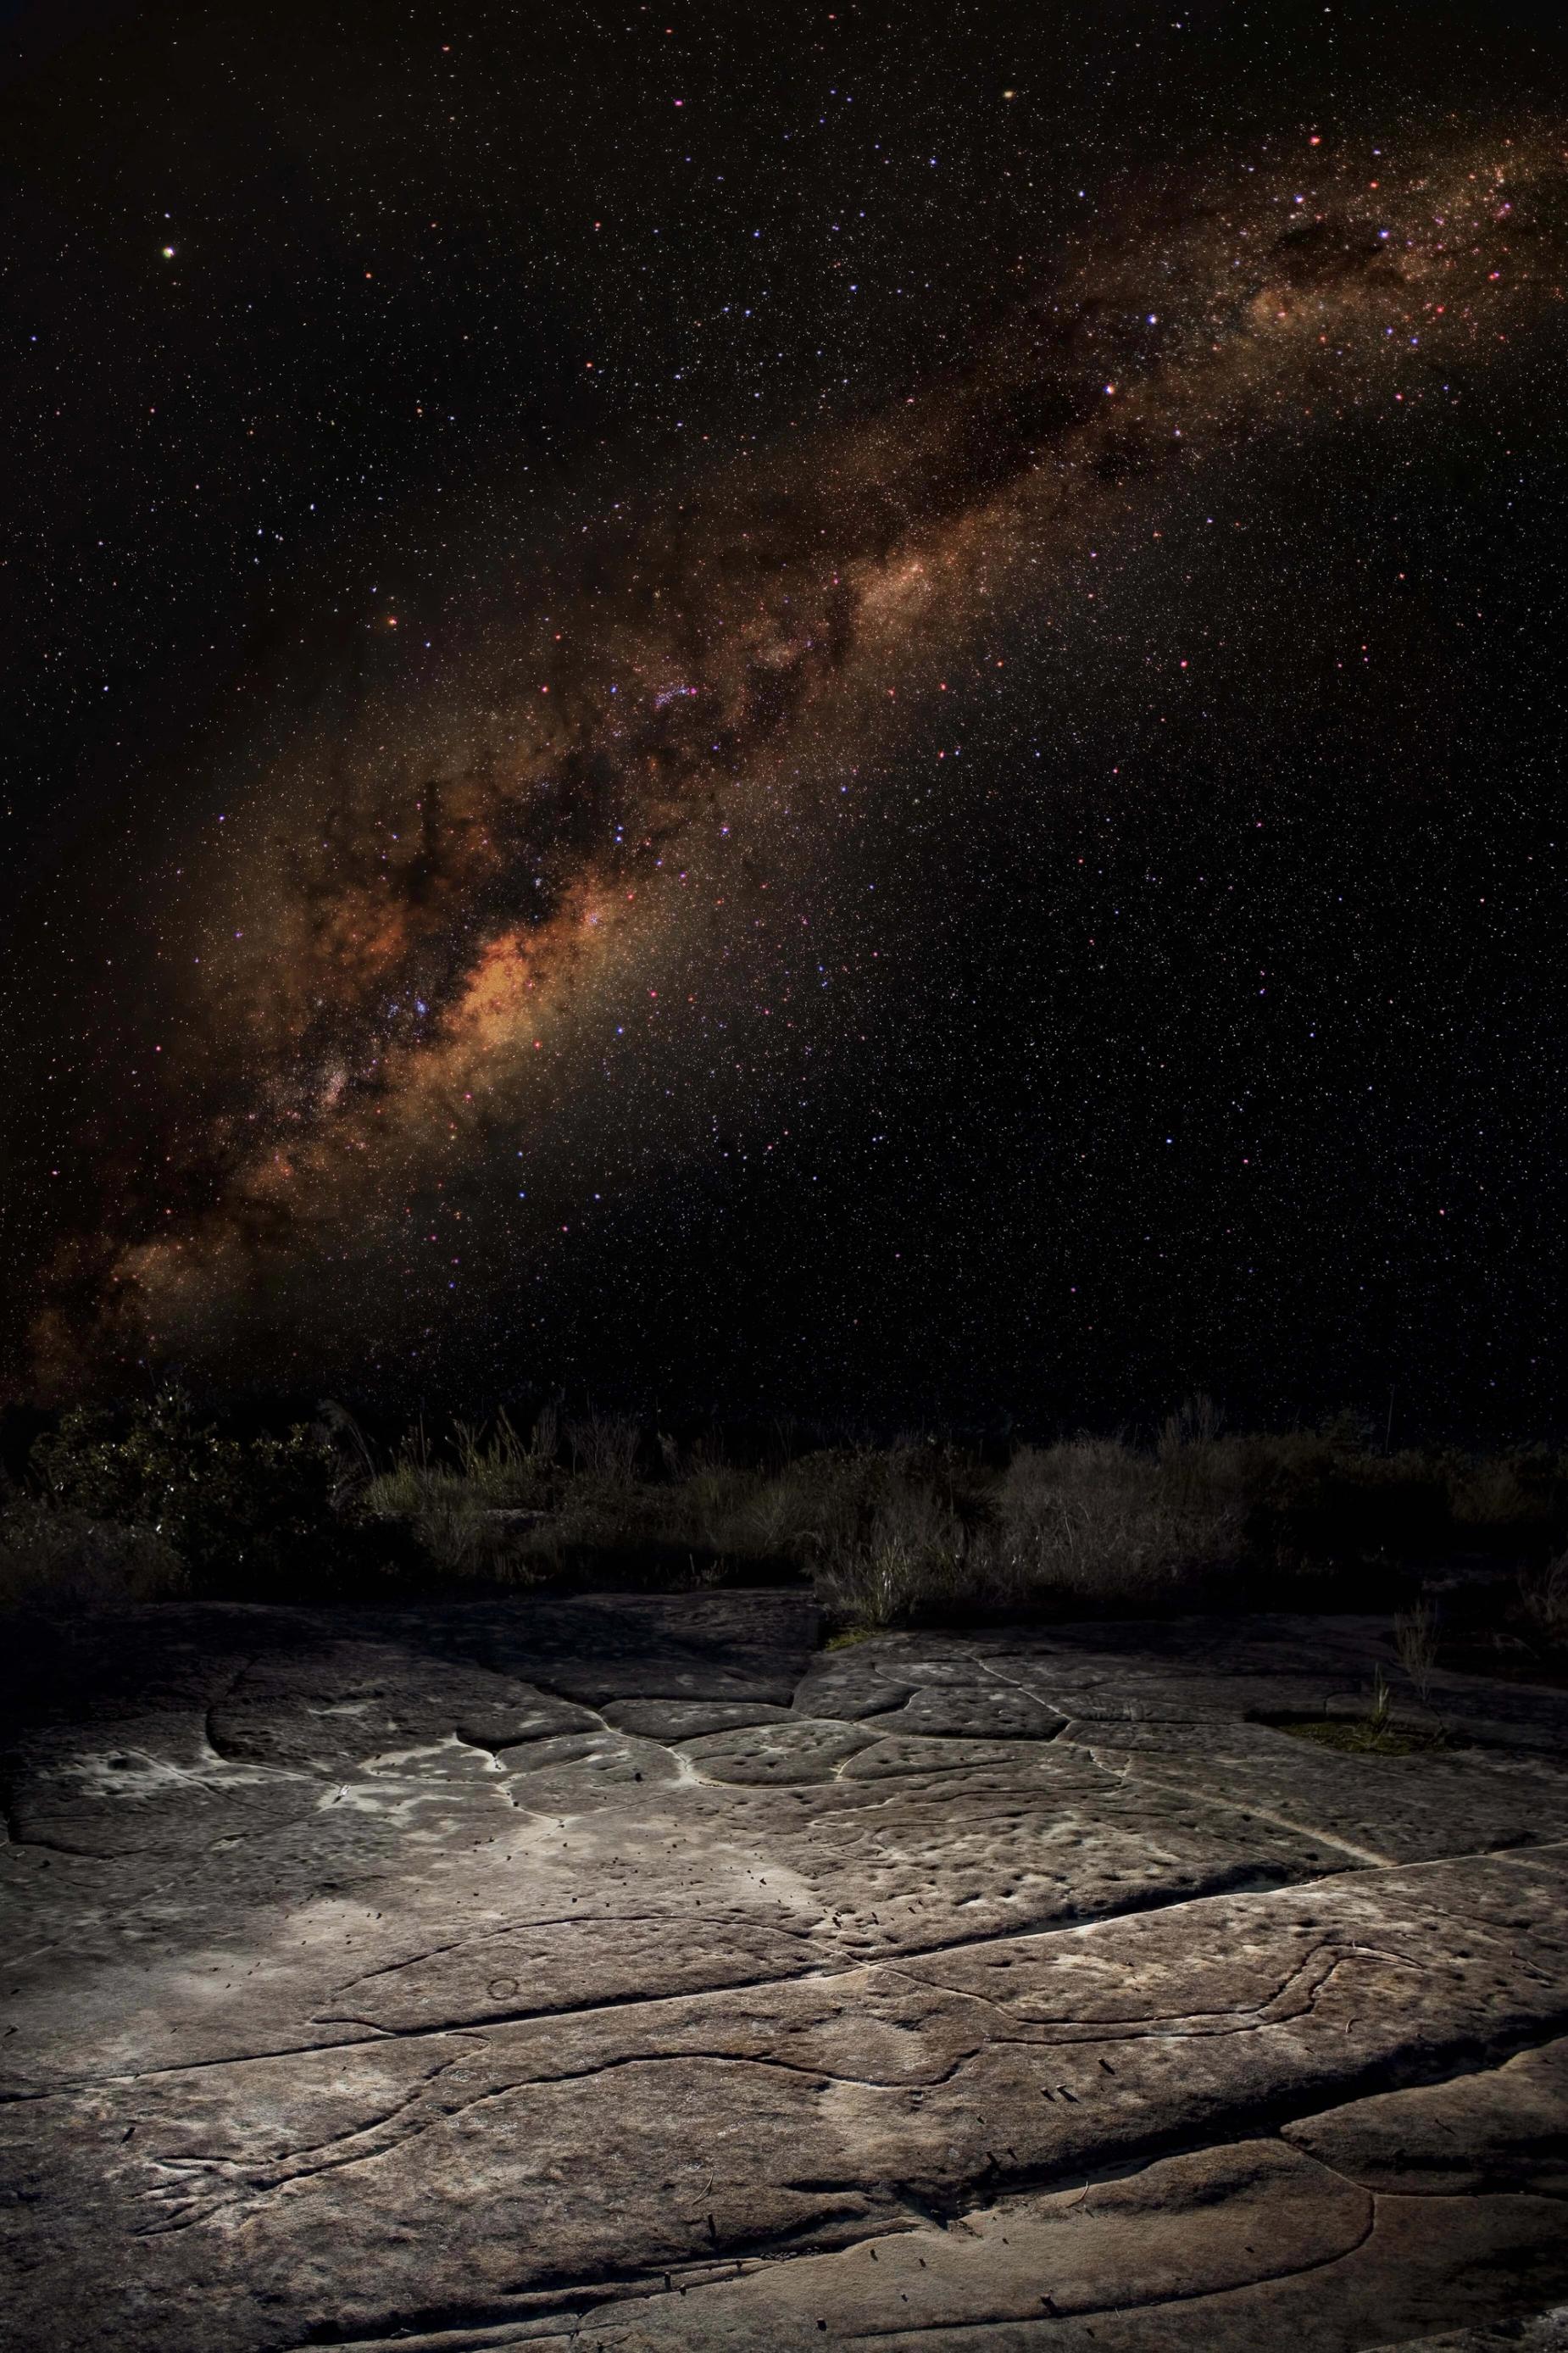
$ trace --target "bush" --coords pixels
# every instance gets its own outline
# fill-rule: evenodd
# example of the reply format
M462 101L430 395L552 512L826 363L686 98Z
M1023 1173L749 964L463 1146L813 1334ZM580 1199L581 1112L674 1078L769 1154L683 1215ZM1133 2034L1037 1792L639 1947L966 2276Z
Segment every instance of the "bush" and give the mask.
M116 1528L127 1547L156 1544L199 1586L268 1586L284 1575L296 1575L331 1543L338 1457L325 1439L297 1424L287 1435L226 1436L198 1419L190 1397L172 1384L125 1414L79 1408L65 1413L56 1431L35 1441L28 1462L35 1494L28 1542L43 1547L48 1512L58 1515L52 1544L108 1544L108 1537L87 1539L81 1530Z
M174 1547L153 1529L51 1506L31 1496L15 1496L0 1514L0 1606L66 1607L163 1599L180 1595L189 1588L189 1572Z

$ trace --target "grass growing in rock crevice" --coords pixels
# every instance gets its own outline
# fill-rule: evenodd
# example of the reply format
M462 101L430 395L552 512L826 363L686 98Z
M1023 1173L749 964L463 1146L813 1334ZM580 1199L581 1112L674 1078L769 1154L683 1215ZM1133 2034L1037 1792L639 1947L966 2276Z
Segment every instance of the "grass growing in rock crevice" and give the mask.
M1377 1729L1365 1718L1324 1717L1273 1720L1276 1728L1298 1737L1344 1754L1388 1757L1449 1753L1469 1745L1435 1727L1420 1727L1394 1722Z
M1377 1671L1366 1710L1353 1717L1326 1713L1316 1716L1262 1715L1254 1719L1285 1733L1341 1753L1364 1757L1394 1757L1449 1752L1469 1745L1466 1737L1452 1731L1437 1720L1419 1724L1394 1714L1394 1694L1382 1670ZM1424 1705L1427 1699L1427 1682L1419 1683L1407 1663L1406 1672Z

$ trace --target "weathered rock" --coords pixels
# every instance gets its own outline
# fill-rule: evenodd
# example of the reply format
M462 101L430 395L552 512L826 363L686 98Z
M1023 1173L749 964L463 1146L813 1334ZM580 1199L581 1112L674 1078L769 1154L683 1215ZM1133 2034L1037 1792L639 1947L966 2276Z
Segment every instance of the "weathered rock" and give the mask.
M705 1596L363 1612L153 1610L60 1635L7 1757L0 2068L0 2221L18 2342L116 2353L272 2353L313 2343L467 2348L550 2341L663 2353L839 2342L929 2353L1247 2353L1281 2339L1308 2353L1444 2340L1445 2353L1556 2343L1542 2309L1568 2292L1568 1695L1449 1682L1439 1704L1475 1744L1437 1756L1357 1757L1303 1744L1268 1719L1353 1705L1388 1647L1375 1621L1268 1620L977 1639L893 1635L825 1654L799 1596Z
M1503 2322L1494 2327L1458 2331L1420 2340L1418 2344L1408 2340L1398 2353L1568 2353L1568 2306L1529 2319ZM1375 2348L1375 2353L1391 2353L1391 2348Z

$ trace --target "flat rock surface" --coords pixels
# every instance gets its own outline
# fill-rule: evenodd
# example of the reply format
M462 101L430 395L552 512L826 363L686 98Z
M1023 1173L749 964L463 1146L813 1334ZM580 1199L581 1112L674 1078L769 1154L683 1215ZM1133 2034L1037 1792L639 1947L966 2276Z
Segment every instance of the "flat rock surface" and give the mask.
M498 1600L376 1611L164 1607L33 1631L7 1670L0 1884L0 2300L16 2345L118 2353L258 2353L321 2345L454 2353L533 2343L646 2353L850 2344L900 2353L1338 2353L1354 2348L1555 2353L1568 2270L1568 1693L1438 1675L1429 1702L1451 1745L1404 1757L1350 1755L1294 1737L1289 1719L1363 1710L1375 1667L1394 1673L1386 1620L1271 1618L974 1635L901 1633L826 1651L809 1602L778 1593Z

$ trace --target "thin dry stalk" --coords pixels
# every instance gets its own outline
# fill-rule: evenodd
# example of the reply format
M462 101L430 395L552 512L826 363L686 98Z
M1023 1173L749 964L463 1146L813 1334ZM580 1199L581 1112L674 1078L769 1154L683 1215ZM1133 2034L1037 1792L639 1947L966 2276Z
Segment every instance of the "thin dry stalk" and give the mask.
M1397 1614L1394 1622L1396 1651L1403 1669L1424 1705L1429 1704L1432 1673L1436 1666L1439 1641L1439 1615L1434 1605L1423 1596L1410 1611Z

